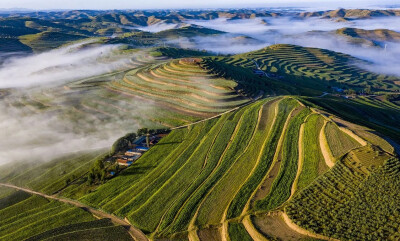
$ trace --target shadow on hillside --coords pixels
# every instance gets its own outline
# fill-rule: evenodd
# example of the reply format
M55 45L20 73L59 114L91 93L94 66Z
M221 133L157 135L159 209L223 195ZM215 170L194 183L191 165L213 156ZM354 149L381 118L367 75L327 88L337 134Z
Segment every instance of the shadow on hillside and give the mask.
M150 170L156 167L156 166L139 167L135 167L135 164L132 165L132 166L118 174L120 176L125 176L141 174L147 173Z
M156 144L159 146L160 145L165 145L178 144L179 144L183 142L167 142L165 143L160 143Z

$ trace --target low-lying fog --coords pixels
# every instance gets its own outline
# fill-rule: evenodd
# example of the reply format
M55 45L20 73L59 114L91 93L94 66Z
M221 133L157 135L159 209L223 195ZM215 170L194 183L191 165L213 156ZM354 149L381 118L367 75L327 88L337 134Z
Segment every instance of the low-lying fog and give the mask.
M79 98L85 98L93 92L87 91L79 97L71 91L63 91L63 85L70 81L76 80L95 75L99 75L114 70L119 70L125 66L133 56L117 56L113 54L118 47L109 45L98 47L88 47L82 48L85 43L83 43L39 54L9 59L0 68L0 164L16 161L35 161L50 160L68 153L101 148L109 148L115 140L130 131L136 131L139 127L137 119L144 110L151 111L152 105L143 101L136 103L130 99L130 104L137 107L127 119L120 119L116 117L108 119L85 118L71 119L62 115L65 108L74 112L73 103L67 104L65 103L75 102L79 103ZM54 98L54 110L42 111L23 106L25 98L44 91L50 95L42 97L50 99ZM125 104L115 101L112 105L123 108ZM52 89L57 91L53 96ZM61 97L57 96L61 93Z
M368 19L355 19L343 22L335 19L325 19L317 17L303 18L285 16L283 17L275 17L259 18L239 20L230 20L223 18L211 20L195 20L189 21L186 23L226 32L226 34L208 36L204 37L183 37L176 39L167 40L166 43L179 47L204 50L220 54L237 54L257 50L267 46L280 43L300 45L307 47L312 47L323 48L335 51L346 53L368 61L372 64L359 66L378 73L400 75L400 41L394 42L379 42L378 46L356 45L350 42L345 37L335 34L336 30L346 27L353 28L358 28L367 30L384 29L400 32L400 17L376 17ZM164 23L142 28L141 30L146 31L156 32L174 28L178 28L176 24L169 24ZM384 47L386 44L386 51Z
M212 20L204 20L190 21L188 23L226 32L228 34L209 37L182 38L171 42L179 46L191 48L202 49L218 53L227 54L234 54L257 50L270 45L281 43L301 45L301 46L323 48L335 51L346 53L371 62L371 65L364 65L363 67L373 71L388 74L400 75L400 41L396 42L381 42L379 47L375 46L357 45L351 43L345 37L335 34L336 30L345 27L357 28L369 30L380 29L388 29L394 31L400 32L400 17L377 17L369 19L360 19L343 22L339 22L334 19L324 19L316 17L302 19L293 17L270 17L268 18L258 18L243 20L228 20L223 18ZM239 39L232 36L240 36L242 35L247 36L252 38L243 38ZM386 51L384 48L386 43Z
M340 22L334 20L314 18L300 19L289 17L279 17L277 18L258 18L247 20L235 20L219 19L207 21L191 21L187 23L227 32L226 34L203 37L183 38L171 40L166 43L188 48L207 50L217 53L230 54L241 53L259 49L277 43L286 43L312 47L324 48L349 54L370 61L370 65L363 67L375 72L400 75L400 42L383 42L381 47L362 46L351 44L346 38L333 34L336 30L345 27L351 27L371 30L384 28L400 32L400 17L378 18ZM130 125L132 131L138 127L135 118L119 122L115 119L106 123L86 122L83 119L80 125L87 126L90 132L76 131L72 123L61 121L57 116L45 114L31 114L23 108L15 108L6 101L9 97L4 97L0 91L0 164L8 162L27 159L32 160L48 159L60 154L94 148L109 147L114 140L126 133L126 129L117 127ZM27 92L31 88L46 88L73 80L101 74L118 69L129 62L129 58L112 58L113 54L119 46L109 45L87 48L82 48L82 44L71 46L25 57L10 58L0 66L0 89L9 88L13 89L17 88L19 93ZM155 32L177 27L177 24L163 24L147 27L142 30ZM141 105L142 110L152 108L151 104ZM387 45L386 51L382 46Z
M0 88L27 87L52 83L59 83L81 78L98 75L121 68L125 64L129 62L129 58L112 58L112 53L118 49L119 45L107 45L95 47L80 48L89 42L85 42L62 48L53 50L47 52L21 57L16 57L8 59L0 66Z

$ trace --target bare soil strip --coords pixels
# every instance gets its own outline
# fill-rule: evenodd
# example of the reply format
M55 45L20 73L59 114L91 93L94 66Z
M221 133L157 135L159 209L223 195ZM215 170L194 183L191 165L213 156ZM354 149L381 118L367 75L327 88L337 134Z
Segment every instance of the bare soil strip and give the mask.
M354 139L359 143L361 144L359 145L366 146L367 144L367 142L359 136L354 133L354 132L349 129L343 127L339 127L340 130L348 135Z
M130 224L127 220L121 219L115 216L96 209L90 207L79 202L75 200L71 200L58 197L34 191L29 189L16 186L8 184L0 183L0 186L3 186L19 190L36 195L40 196L72 205L82 209L90 213L96 217L105 218L109 218L112 222L116 224L121 225L127 229L129 233L135 241L148 241L148 239L145 235L141 230L136 228Z
M299 138L298 143L298 156L299 154L298 161L298 166L296 176L293 184L291 190L291 194L288 200L287 201L291 200L297 188L299 177L303 167L304 157L303 141L304 137L304 131L305 123L303 123L300 128Z
M288 116L283 127L283 129L277 145L275 154L272 161L270 170L267 173L263 180L259 185L254 195L250 200L254 201L259 200L267 196L271 190L274 181L279 172L281 164L282 148L283 143L285 135L286 135L287 128L290 121L294 112L299 108L295 107L291 111Z
M282 217L285 222L288 226L290 228L295 231L299 233L310 237L319 239L324 240L335 241L339 241L339 240L323 236L323 235L316 234L300 227L293 222L286 213L282 212L281 213Z
M275 105L274 116L272 123L270 127L270 132L269 130L268 136L265 140L265 143L263 143L263 147L264 149L266 144L269 137L270 133L271 135L271 130L275 124L279 109L279 104L282 99L281 99L277 101ZM242 216L243 215L247 212L250 207L250 205L252 198L256 193L259 188L260 188L261 184L260 183L256 189L255 189L251 195L249 200L247 202L242 212ZM261 151L258 158L260 159L257 161L260 161L262 156L262 152Z
M268 241L254 226L251 220L251 219L250 215L246 216L245 216L242 222L246 230L254 241Z
M230 241L228 229L229 223L227 222L223 222L221 228L220 227L221 231L220 230L221 234L221 240L224 241Z
M334 158L329 148L325 133L325 128L328 122L328 121L325 120L320 132L319 139L321 151L325 160L326 164L329 168L332 168L334 166L335 162L334 163Z

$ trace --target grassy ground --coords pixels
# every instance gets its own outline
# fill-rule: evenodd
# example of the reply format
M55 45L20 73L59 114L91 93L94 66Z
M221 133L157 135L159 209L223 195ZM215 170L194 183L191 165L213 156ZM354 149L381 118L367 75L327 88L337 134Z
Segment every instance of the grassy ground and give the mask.
M326 165L319 147L319 134L323 124L323 118L322 116L314 114L309 117L305 123L303 144L304 150L304 161L303 168L301 171L297 187L300 190L304 188L310 184L316 178L321 174L325 172L328 168Z
M124 228L115 226L108 220L97 220L89 213L81 209L56 201L51 201L39 196L35 196L27 195L24 199L20 198L18 200L14 197L12 202L7 202L7 206L0 207L0 214L2 218L0 221L0 239L5 240L68 240L72 239L77 240L95 240L94 236L104 240L111 240L117 236L122 238L119 240L132 240L130 236Z

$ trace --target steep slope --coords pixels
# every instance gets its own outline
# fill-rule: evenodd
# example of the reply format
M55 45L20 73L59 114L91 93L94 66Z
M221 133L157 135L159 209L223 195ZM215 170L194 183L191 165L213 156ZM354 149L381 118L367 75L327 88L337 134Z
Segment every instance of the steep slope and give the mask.
M293 98L274 98L259 101L239 110L193 126L175 130L128 169L129 175L121 175L103 185L94 192L82 198L81 201L123 217L127 217L130 222L144 231L152 238L183 239L188 236L192 239L206 240L212 237L223 240L230 238L234 239L258 236L273 237L276 233L263 233L264 228L258 220L262 219L264 214L272 214L293 203L306 201L301 195L309 192L320 180L324 180L350 157L364 160L355 166L367 177L394 156L378 147L386 141L380 138L364 138L373 135L365 129L352 125L346 125L338 118L328 118L316 110L303 105ZM330 140L340 143L339 139L346 138L354 146L327 144L330 152L338 153L335 157L333 170L326 167L318 134L325 129L324 121L328 123ZM289 215L296 223L295 208L287 208ZM348 195L352 195L357 189L351 189ZM304 234L291 230L300 237ZM316 153L308 153L311 147ZM353 187L358 186L355 179ZM144 170L139 173L134 170Z

